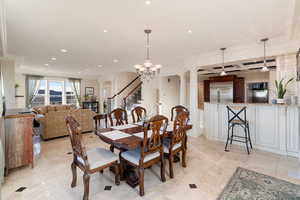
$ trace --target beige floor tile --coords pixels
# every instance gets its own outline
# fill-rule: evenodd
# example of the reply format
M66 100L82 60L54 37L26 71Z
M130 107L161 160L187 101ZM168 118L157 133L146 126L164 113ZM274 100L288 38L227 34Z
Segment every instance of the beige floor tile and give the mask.
M200 200L215 200L235 171L237 167L242 167L289 181L300 184L300 180L289 175L300 173L300 164L297 159L261 151L255 150L248 156L243 146L233 145L230 148L230 152L224 152L224 144L220 142L210 141L203 137L197 138L190 137L188 142L187 163L187 168L182 168L180 163L174 163L175 179L169 179L169 167L166 161L166 173L167 181L163 184L160 179L160 170L159 166L155 166L145 171L145 197L140 197L138 191L138 187L134 189L128 186L124 181L119 187L114 184L114 176L109 170L105 170L103 176L97 173L91 176L90 191L90 200L96 199L115 200L119 199L126 200L178 200L191 200L195 199ZM78 200L82 199L83 191L82 172L78 171L78 179L76 188L70 187L72 177L70 167L72 160L72 155L66 153L73 151L71 149L69 138L66 137L41 143L41 154L37 157L34 169L28 166L11 171L3 186L2 195L3 199L8 200ZM93 133L84 134L84 141L88 149L101 146L109 149L109 146L101 141ZM112 185L112 191L104 191L105 185ZM14 191L23 186L28 188L20 193ZM198 189L190 189L188 184L196 184Z

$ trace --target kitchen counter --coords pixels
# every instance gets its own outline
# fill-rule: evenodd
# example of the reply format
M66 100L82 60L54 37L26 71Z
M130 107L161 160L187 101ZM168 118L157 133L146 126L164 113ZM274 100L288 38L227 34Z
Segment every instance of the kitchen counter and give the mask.
M264 103L210 103L206 102L203 104L212 104L225 105L232 106L230 105L235 106L255 106L253 105L262 106L277 106L292 107L300 107L300 104L280 104Z
M226 105L243 106L247 106L247 119L250 125L250 134L254 148L263 150L283 155L288 155L296 157L300 157L300 106L298 105L275 104L251 103L231 103L227 104L223 103L204 103L204 133L208 139L217 140L226 142L227 136L227 112ZM235 133L242 136L245 134L240 127L235 127ZM234 144L245 145L241 143L236 143Z

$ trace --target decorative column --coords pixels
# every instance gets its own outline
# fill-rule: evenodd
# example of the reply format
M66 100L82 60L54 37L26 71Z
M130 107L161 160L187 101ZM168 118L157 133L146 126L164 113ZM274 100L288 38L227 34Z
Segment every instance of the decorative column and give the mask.
M186 82L186 78L185 74L186 76L185 72L184 72L180 74L180 105L181 105L185 106L186 104L186 84L187 86Z
M190 119L193 126L192 130L191 131L190 130L188 134L192 136L199 136L201 135L199 118L198 105L198 79L197 70L196 68L192 68L190 71L190 109L189 107L190 113Z

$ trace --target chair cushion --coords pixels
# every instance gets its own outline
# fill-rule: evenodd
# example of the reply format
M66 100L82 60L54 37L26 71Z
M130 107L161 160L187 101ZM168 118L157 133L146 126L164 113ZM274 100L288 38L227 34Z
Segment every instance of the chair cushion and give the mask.
M96 148L85 152L87 153L88 161L90 165L90 168L91 170L105 165L118 160L118 156L110 151L106 149L102 148ZM79 157L76 159L84 165L84 160L80 157Z
M170 140L168 140L164 142L163 147L164 153L169 153L170 144ZM181 147L181 143L176 143L178 144L173 145L172 151L173 151Z
M141 149L139 148L132 150L121 153L121 157L126 160L136 165L139 165L139 161L141 156ZM160 156L160 154L159 152L155 152L150 154L149 154L144 157L144 163L145 163L156 158Z

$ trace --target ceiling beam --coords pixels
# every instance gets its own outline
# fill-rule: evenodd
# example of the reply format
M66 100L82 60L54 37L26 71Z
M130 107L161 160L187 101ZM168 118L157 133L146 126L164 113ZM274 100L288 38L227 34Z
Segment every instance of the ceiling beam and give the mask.
M7 53L7 40L6 23L6 12L4 0L0 0L0 45L1 43L0 49L0 56L2 57L6 57Z

